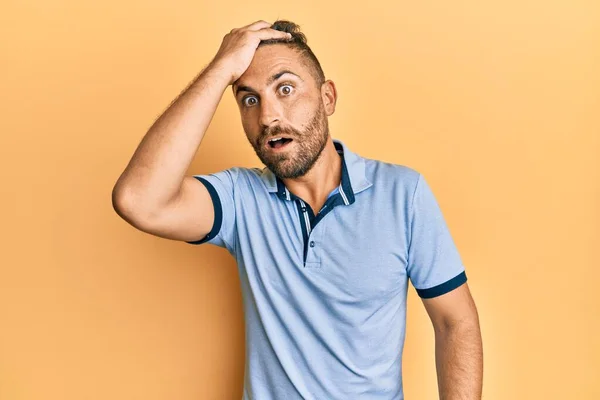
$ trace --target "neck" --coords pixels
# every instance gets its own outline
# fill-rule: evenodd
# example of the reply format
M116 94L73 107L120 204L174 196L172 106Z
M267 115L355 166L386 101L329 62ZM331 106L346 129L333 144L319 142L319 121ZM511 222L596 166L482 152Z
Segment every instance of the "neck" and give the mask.
M294 179L282 179L286 186L290 191L310 204L320 204L324 203L329 193L336 187L340 185L341 180L342 160L334 145L333 141L330 137L319 158L310 170L304 176Z

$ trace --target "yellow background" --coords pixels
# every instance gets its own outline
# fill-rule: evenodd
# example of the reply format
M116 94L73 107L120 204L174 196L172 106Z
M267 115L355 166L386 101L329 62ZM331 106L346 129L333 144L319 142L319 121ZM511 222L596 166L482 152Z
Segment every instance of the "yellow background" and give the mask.
M241 293L234 259L223 249L162 239L136 230L118 217L111 207L111 190L145 132L176 95L211 60L227 31L260 20L290 19L301 25L328 78L335 82L340 93L336 112L330 119L331 133L363 156L409 166L423 173L431 184L468 271L469 284L480 313L484 345L484 399L600 399L600 272L600 4L595 0L455 1L275 2L66 1L3 1L0 27L1 147L0 370L0 400L160 399L241 399L245 337ZM228 88L188 173L207 173L234 166L261 166L242 130L238 109ZM406 399L437 399L432 327L422 305L411 286L403 367Z

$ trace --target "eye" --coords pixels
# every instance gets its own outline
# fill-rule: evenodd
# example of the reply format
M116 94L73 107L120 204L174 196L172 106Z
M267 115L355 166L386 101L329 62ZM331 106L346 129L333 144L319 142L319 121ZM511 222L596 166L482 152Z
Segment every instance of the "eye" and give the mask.
M286 96L292 93L294 86L290 83L283 83L278 87L278 91L282 94ZM258 102L257 98L253 95L248 95L241 100L242 104L246 107L250 107L254 106ZM254 101L249 101L252 100Z
M289 95L292 91L293 90L293 86L292 85L288 83L283 83L279 88L281 93L285 95ZM287 90L284 88L288 88Z
M256 100L257 101L255 96L249 95L251 96L247 96L242 99L242 104L247 107L251 106L256 104ZM247 100L254 100L254 102L249 104Z

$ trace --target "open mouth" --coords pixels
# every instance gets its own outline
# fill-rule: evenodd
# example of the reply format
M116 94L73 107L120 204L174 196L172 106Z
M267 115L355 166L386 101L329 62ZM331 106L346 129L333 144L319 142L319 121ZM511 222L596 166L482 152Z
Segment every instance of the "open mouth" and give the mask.
M278 137L279 138L274 138L268 141L267 144L271 149L280 149L287 146L289 143L293 141L294 140L290 138Z

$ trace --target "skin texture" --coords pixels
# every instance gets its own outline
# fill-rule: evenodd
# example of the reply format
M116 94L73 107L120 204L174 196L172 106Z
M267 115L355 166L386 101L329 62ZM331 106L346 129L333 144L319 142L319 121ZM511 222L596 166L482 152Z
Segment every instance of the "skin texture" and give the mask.
M328 117L334 113L337 96L335 85L331 80L327 80L319 87L309 66L300 54L288 46L281 44L272 44L259 47L248 69L233 83L232 88L240 113L242 125L248 140L258 157L271 171L282 179L290 191L304 200L312 207L315 213L319 211L331 191L341 182L341 160L334 146L328 127ZM275 136L285 136L293 139L285 151L277 153L272 152L267 141ZM285 73L269 84L269 78L283 71L289 71L294 74Z
M425 308L432 322L435 333L435 350L437 375L440 400L470 400L481 399L482 393L483 367L483 358L482 341L478 313L467 283L465 283L457 288L443 295L428 299L422 299Z

